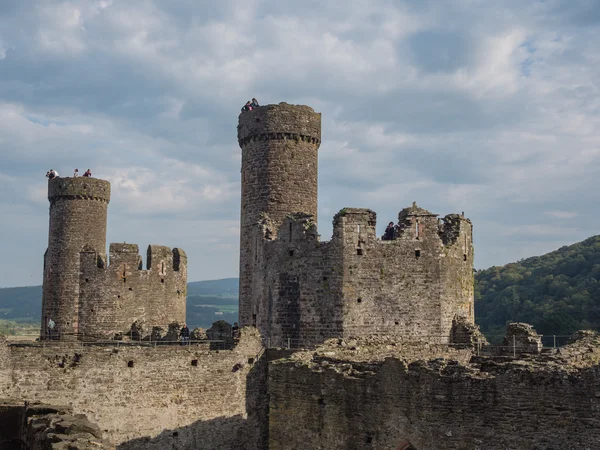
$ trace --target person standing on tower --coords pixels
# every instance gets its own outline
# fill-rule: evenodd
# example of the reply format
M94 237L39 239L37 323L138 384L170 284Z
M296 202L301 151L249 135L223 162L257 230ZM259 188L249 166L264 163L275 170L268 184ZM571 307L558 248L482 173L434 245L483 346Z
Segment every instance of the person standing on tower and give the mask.
M91 177L92 175L91 170L89 169L87 169L83 176L86 177Z
M55 326L55 323L50 317L47 322L47 331L48 339L51 340L52 340Z
M256 108L260 106L257 100L255 99L257 98L253 98L252 101L252 103L250 105L252 109Z
M75 178L79 177L79 173L77 167L74 171L73 177Z

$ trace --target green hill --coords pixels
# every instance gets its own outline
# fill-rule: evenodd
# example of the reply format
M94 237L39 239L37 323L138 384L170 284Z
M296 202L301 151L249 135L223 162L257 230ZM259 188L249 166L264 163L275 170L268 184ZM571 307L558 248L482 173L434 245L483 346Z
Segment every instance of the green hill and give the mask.
M526 259L500 267L494 267L476 272L475 301L475 309L476 321L486 334L503 334L507 321L518 321L531 323L540 334L568 335L579 329L591 329L600 330L600 236L595 236L578 243L564 247L544 255Z

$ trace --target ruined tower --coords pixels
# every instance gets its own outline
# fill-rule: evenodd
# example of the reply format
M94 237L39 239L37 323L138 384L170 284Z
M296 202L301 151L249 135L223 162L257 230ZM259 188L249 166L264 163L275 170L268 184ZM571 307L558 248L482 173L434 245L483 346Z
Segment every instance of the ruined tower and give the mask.
M238 128L238 141L242 151L241 185L242 185L240 259L240 325L255 325L267 312L261 311L254 292L260 283L256 276L258 257L261 224L268 224L271 231L275 232L287 216L296 213L304 213L310 215L316 223L317 215L318 154L321 138L321 114L315 112L311 107L282 103L264 106L240 114Z
M50 202L50 213L48 246L44 258L44 267L42 313L42 339L46 334L47 318L51 318L55 323L63 338L67 339L79 333L79 292L80 262L79 253L85 248L104 252L106 247L107 208L110 200L110 182L94 178L81 177L79 178L56 178L48 182L48 198Z

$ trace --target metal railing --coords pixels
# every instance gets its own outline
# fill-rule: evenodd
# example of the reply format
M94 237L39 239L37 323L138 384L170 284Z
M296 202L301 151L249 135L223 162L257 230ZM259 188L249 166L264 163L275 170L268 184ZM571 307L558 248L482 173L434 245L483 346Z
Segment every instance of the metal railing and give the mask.
M524 343L515 335L509 336L509 343L504 343L506 335L485 335L486 340L475 338L473 344L458 342L449 342L449 335L424 335L407 338L382 335L368 338L344 338L336 337L326 338L318 342L310 341L306 339L286 337L266 338L265 347L291 350L310 349L323 345L325 341L333 341L335 347L335 340L340 341L336 348L344 348L351 349L356 346L384 345L388 344L399 348L405 347L425 347L431 349L437 348L456 349L462 349L472 347L477 354L484 351L488 353L492 350L501 350L505 353L512 352L515 357L517 352L523 352L525 347L534 347L535 343ZM542 345L541 349L556 349L567 345L571 335L560 335L538 335Z

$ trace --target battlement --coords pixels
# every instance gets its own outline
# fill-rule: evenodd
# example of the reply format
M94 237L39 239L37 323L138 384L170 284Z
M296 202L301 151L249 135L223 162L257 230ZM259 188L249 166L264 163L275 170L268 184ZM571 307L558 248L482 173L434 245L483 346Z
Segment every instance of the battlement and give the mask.
M332 242L348 240L356 243L351 246L356 246L360 243L364 244L369 240L373 244L377 242L383 245L389 245L401 240L416 241L439 240L440 245L449 246L456 244L462 230L471 231L472 225L470 220L459 214L449 214L442 218L435 214L419 207L415 203L410 207L402 209L398 214L398 221L395 225L395 232L392 240L384 240L377 235L377 213L368 208L356 208L346 207L341 209L333 218L333 227ZM275 229L273 224L268 215L264 214L259 223L262 227L263 237L267 240L277 240L296 243L300 241L326 243L319 240L316 224L313 216L309 214L299 213L287 216L279 228ZM355 236L349 239L351 235Z
M270 105L262 106L240 114L238 128L238 142L242 148L249 142L259 140L296 140L320 144L321 138L321 114L315 112L312 108L302 105L291 105L283 102L276 105Z
M279 226L265 213L257 223L253 261L261 272L254 280L253 298L258 299L257 312L257 327L275 343L285 343L289 339L304 345L318 343L330 337L383 335L442 343L448 343L454 317L462 317L468 324L473 322L473 270L472 225L463 215L451 214L441 219L437 215L419 207L415 204L399 212L393 235L381 236L377 235L377 214L368 208L343 208L333 217L333 233L330 241L320 241L314 217L307 213L288 214Z
M109 182L101 179L88 177L79 177L75 178L67 177L62 178L60 177L48 181L48 198L51 202L58 198L85 199L90 199L99 200L108 203L110 200L110 195L111 191Z

